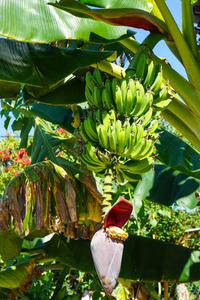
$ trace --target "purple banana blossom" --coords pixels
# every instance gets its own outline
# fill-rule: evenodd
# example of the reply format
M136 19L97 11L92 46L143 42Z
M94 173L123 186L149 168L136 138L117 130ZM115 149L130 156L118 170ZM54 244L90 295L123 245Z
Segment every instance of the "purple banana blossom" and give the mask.
M127 222L131 214L133 208L132 203L128 201L122 197L120 197L116 202L106 213L104 221L104 228L103 228L96 232L91 241L91 251L93 259L97 274L104 289L110 296L113 291L115 286L120 272L122 258L124 245L123 246L123 241L127 239L128 234L120 228Z

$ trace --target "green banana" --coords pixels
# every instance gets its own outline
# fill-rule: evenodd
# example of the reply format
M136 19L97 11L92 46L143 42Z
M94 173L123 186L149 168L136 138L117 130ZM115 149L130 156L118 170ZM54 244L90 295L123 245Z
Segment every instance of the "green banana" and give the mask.
M104 126L108 129L109 128L110 120L110 116L108 112L106 111L105 110L102 114L102 122Z
M152 135L151 133L151 138L154 142L159 138L160 134L161 133L153 133Z
M141 174L145 173L147 168L151 169L152 167L153 158L149 157L138 161L129 160L123 164L119 164L118 166L115 167L125 170L129 171L131 173L137 174Z
M153 83L152 84L150 88L151 91L155 93L153 94L157 94L160 90L163 82L163 76L162 65L157 65L156 68L156 76Z
M97 68L96 67L93 73L93 76L95 80L101 88L103 85L103 83L101 73L99 69Z
M115 123L116 123L116 114L114 110L110 110L109 113L110 119L110 123L111 125Z
M117 86L119 85L117 79L114 77L111 84L112 96L113 100L114 99L115 91Z
M154 120L150 123L150 124L148 128L146 128L149 133L154 133L157 128L159 124L159 123L157 119L156 119Z
M122 154L123 154L125 146L125 132L123 129L122 132L121 130L117 136L118 141L117 146L117 154L121 155Z
M117 150L116 146L117 142L116 132L114 128L113 127L112 125L111 127L110 125L108 134L109 138L109 150L112 150L110 151L116 153L116 148Z
M89 141L87 144L86 148L86 152L85 153L90 160L91 163L100 165L101 166L105 168L106 166L99 158L97 155L97 149L93 146L91 142Z
M144 150L146 146L146 142L145 138L142 138L136 145L133 150L130 156L131 159L136 159L137 161L137 159L143 151Z
M92 94L93 106L97 108L100 108L101 110L103 109L102 98L102 90L99 86L95 86L95 87Z
M147 140L145 146L144 150L141 152L139 156L137 156L137 159L144 159L151 156L153 152L154 148L154 145L152 140L150 139L151 140Z
M145 93L145 90L143 86L140 82L141 81L136 80L135 83L136 87L136 91L139 90L140 90L140 91L142 95L142 97Z
M130 182L135 182L141 180L141 176L138 174L134 174L129 172L122 169L119 170L119 171L122 175L124 179Z
M168 99L160 101L160 102L153 104L153 105L155 109L156 110L161 111L167 108L170 104L172 100L168 98Z
M80 132L81 136L85 142L89 141L90 139L86 132L84 124L84 122L82 123L81 124Z
M93 75L88 71L86 74L85 79L86 85L89 89L92 93L94 89L94 88L97 83Z
M131 126L129 121L127 119L124 123L125 138L125 145L128 145L128 143L131 131Z
M111 99L108 91L105 87L102 92L102 105L105 110L109 111L111 108L112 103L112 99Z
M103 167L92 164L87 164L89 163L85 162L83 158L81 156L81 159L86 166L88 170L89 170L96 173L97 172L101 172L105 169Z
M99 124L99 129L98 136L99 144L102 148L107 149L108 149L109 145L108 142L108 130L106 126L101 124L100 126Z
M116 86L115 90L114 97L113 97L117 112L121 114L123 113L123 103L122 99L121 88L118 86Z
M142 115L149 109L152 104L153 100L153 96L152 93L148 92L146 93L145 93L142 99L142 104L140 110L137 115L137 116L141 116Z
M87 84L85 87L85 97L87 101L89 106L92 107L93 105L92 97L92 93L89 88Z
M120 183L124 183L124 178L122 174L119 170L116 169L116 177L118 182Z
M97 122L101 123L102 121L102 111L99 109L95 111L94 114L94 118L95 122Z
M105 84L105 89L106 89L109 96L109 97L111 104L110 103L111 107L114 105L112 93L112 83L110 79L106 79Z
M144 129L143 125L138 125L137 128L136 140L136 144L138 144L138 143L144 136Z
M136 139L134 134L132 133L130 133L129 137L129 141L127 146L126 146L124 151L123 154L120 155L123 157L129 157L132 153L134 149L135 145L135 139Z
M158 94L154 95L153 100L153 106L155 102L156 103L157 103L163 100L165 100L169 98L168 95L168 90L169 90L168 86L164 86L159 92Z
M148 58L147 69L147 71L145 79L143 83L143 85L146 89L150 87L153 82L155 78L156 72L156 70L154 62L151 58Z
M134 107L130 114L130 116L137 116L139 114L142 104L143 92L142 94L141 90L137 90L136 93L136 98Z
M148 107L150 108L145 112L147 113L144 113L141 117L141 125L144 127L146 127L150 120L151 120L153 113L153 109L152 107Z
M82 161L87 167L90 171L96 172L100 172L104 170L106 168L102 165L100 165L94 162L91 162L91 161L87 155L86 153L82 153L80 157Z
M122 98L123 108L123 114L125 111L127 99L127 83L126 79L122 78L121 81L120 86Z
M136 81L131 78L130 78L128 82L128 89L130 89L132 93L133 101L134 103L136 96L136 89L137 91L136 85Z
M140 55L140 59L139 57L138 62L136 68L136 76L138 80L143 80L144 78L144 77L146 70L146 55L144 52Z
M132 109L133 103L133 95L131 89L128 89L127 91L126 104L124 109L124 113L128 116L130 115Z
M83 125L84 123L85 130L88 136L93 143L98 143L98 137L96 129L96 125L94 121L93 120L92 116L92 112L90 112L88 118L84 120L84 121Z
M120 120L117 120L115 124L116 138L117 139L116 146L116 152L119 153L119 147L121 150L122 146L124 147L124 145L122 145L121 147L120 143L124 143L125 134L123 129L122 128L122 124Z

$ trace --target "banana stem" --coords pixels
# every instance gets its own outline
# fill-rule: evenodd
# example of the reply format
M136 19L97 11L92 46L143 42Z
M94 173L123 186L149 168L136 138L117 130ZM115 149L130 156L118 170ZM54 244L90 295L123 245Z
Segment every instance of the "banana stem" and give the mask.
M104 220L105 213L109 207L111 207L112 198L113 188L113 172L111 168L107 169L106 171L104 180L103 195L102 210L103 216L102 216Z
M126 70L123 68L118 66L118 65L111 63L107 61L100 61L102 62L98 62L98 64L92 64L91 66L95 68L98 68L104 72L112 75L117 78L121 79L123 76L123 79L126 75Z
M155 0L155 1L163 16L170 32L172 36L179 53L182 59L183 64L185 68L189 78L192 85L194 85L196 89L199 89L200 75L200 69L198 64L184 37L180 31L164 0Z
M187 0L183 0L181 1L182 11L182 32L185 39L188 45L196 58L199 60L200 58L198 47L197 45L195 32L193 20L192 9L191 2Z

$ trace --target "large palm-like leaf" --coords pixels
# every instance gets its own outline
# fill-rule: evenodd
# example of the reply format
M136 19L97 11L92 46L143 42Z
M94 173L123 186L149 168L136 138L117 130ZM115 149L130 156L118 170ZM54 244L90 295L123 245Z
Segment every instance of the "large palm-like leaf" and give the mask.
M156 148L158 153L158 157L161 162L168 166L172 168L188 175L195 178L200 179L200 153L194 148L190 145L171 133L165 130L160 129L158 130L162 132L159 139L156 143Z
M57 47L47 44L37 44L25 43L8 39L0 39L0 51L1 55L0 60L0 80L12 82L17 82L27 84L34 86L42 87L46 86L51 87L59 82L79 68L82 68L107 58L114 52L104 51L92 51L77 49Z
M112 5L108 5L110 9L92 9L81 3L73 0L62 0L58 3L52 3L50 4L76 16L82 18L95 19L93 20L103 21L110 24L121 25L132 27L141 28L146 30L155 31L159 31L165 35L166 35L168 40L172 40L171 36L165 23L165 22L151 13L152 5L145 1L140 2L138 1L133 2L129 1L126 2L124 1L117 5L113 3ZM90 4L94 2L91 0Z
M152 281L161 282L159 281L175 282L194 281L200 278L199 272L200 268L200 252L168 243L138 236L131 235L125 243L121 271L119 275L120 278L144 281ZM72 240L68 243L64 240L59 239L59 237L55 236L46 244L45 252L56 260L73 268L77 268L90 273L95 273L95 271L90 250L90 245L89 241L80 240L76 241ZM87 256L87 260L83 259Z
M142 181L139 181L135 188L133 192L134 197L141 200L146 199L163 205L170 206L175 203L182 206L190 209L195 207L199 201L197 199L195 196L195 192L200 189L200 180L195 178L191 177L160 164L154 165L154 169L147 173L142 176Z
M80 39L92 42L109 43L119 39L124 38L132 34L126 28L113 26L102 22L96 22L92 20L84 20L65 12L59 10L49 5L48 4L49 0L38 0L23 1L7 0L9 1L0 0L0 34L13 39L29 42L38 42L43 43L66 39ZM53 3L57 2L54 0Z

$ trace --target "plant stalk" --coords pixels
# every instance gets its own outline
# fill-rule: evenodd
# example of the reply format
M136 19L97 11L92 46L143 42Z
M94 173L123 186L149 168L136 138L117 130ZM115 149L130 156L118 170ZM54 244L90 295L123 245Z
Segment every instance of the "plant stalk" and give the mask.
M98 68L104 72L109 74L115 77L120 79L125 77L126 75L126 70L123 68L113 63L107 62L109 61L103 60L105 61L102 61L97 64L92 64L91 66L95 68Z
M188 75L190 81L193 86L197 89L199 89L200 75L200 70L199 66L196 61L194 56L187 43L179 29L164 0L155 0L155 1L163 16L177 48L179 52L182 59L182 61Z
M107 210L107 209L111 207L112 198L113 188L113 172L111 168L108 168L106 171L104 181L103 194L102 198L103 196L102 208L103 216L102 216L104 220L105 213Z
M199 51L197 45L196 37L194 27L193 19L191 2L187 0L183 0L181 1L182 11L182 33L190 49L195 57L199 60L200 58Z

